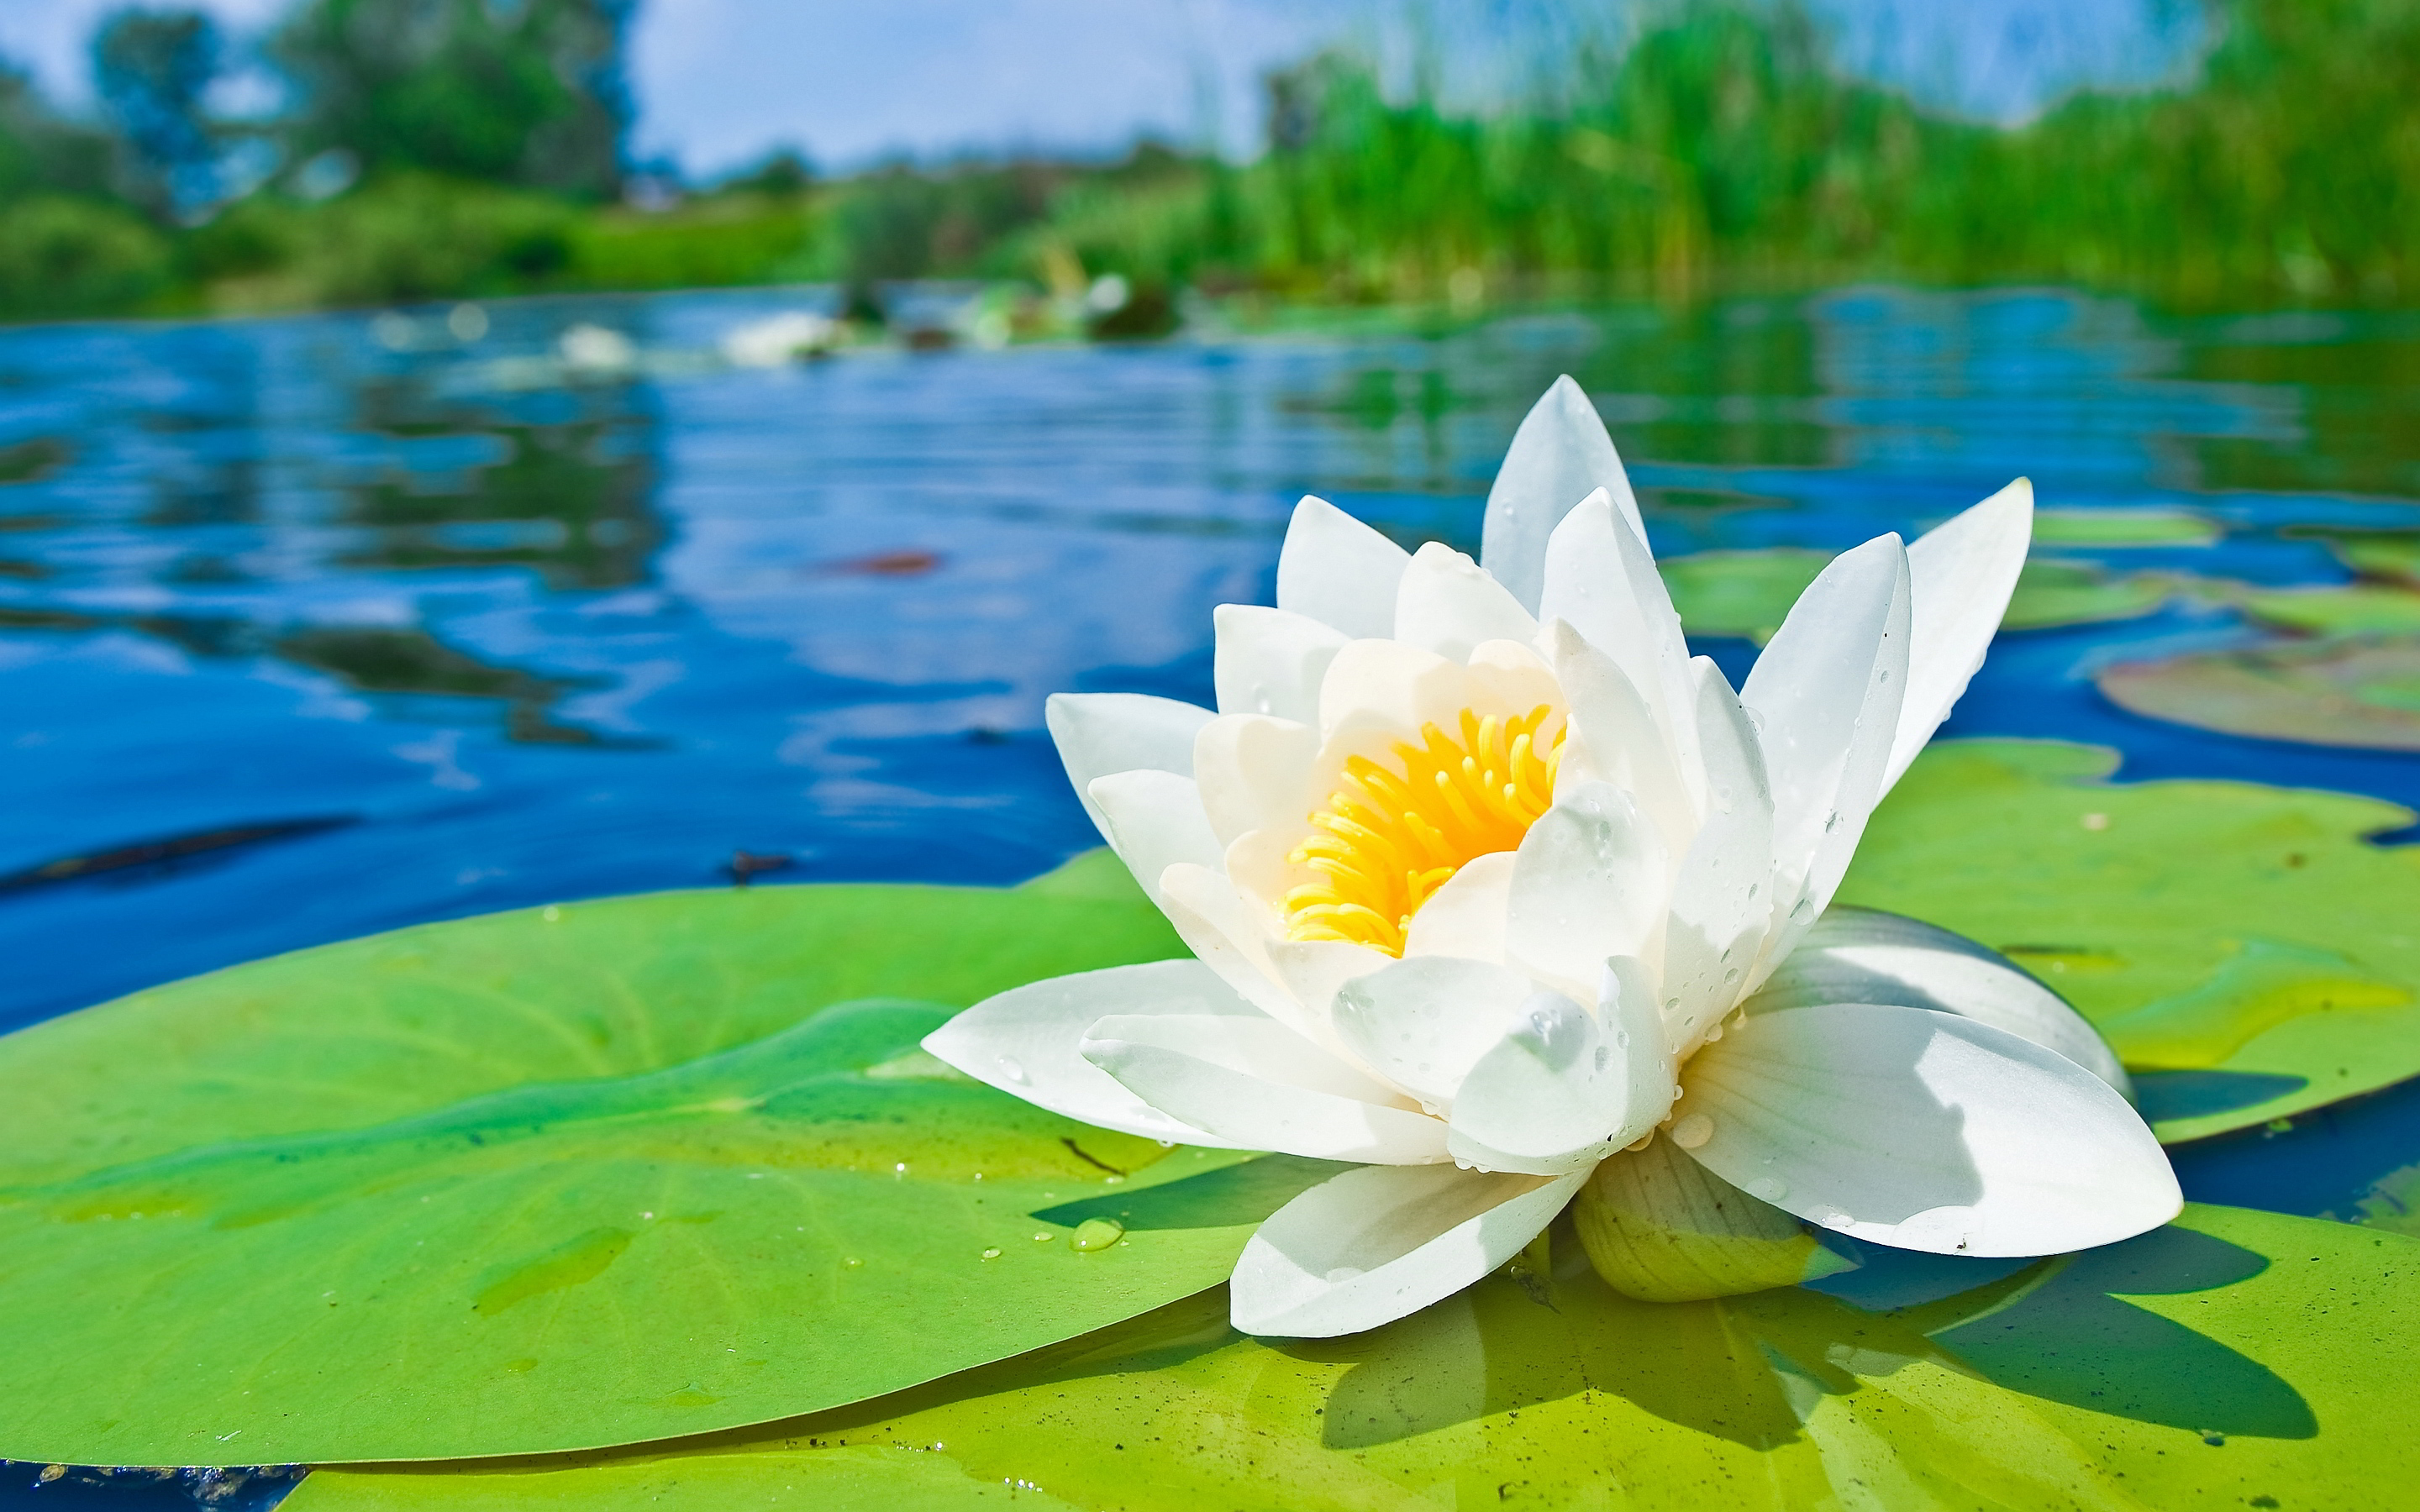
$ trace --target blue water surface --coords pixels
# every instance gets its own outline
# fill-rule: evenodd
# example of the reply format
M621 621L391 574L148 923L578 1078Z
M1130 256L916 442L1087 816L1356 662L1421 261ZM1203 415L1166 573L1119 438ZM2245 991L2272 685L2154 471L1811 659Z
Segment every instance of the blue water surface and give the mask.
M1632 468L1659 552L1784 545L1840 548L1889 529L1911 534L2024 474L2049 508L2192 508L2226 526L2212 546L2059 552L2070 559L2291 584L2347 576L2305 526L2420 527L2420 319L2384 315L2177 318L2072 292L1857 289L1802 299L1529 313L1442 330L1260 337L1210 333L1150 347L858 353L775 370L731 368L713 355L730 330L829 297L812 289L541 301L492 306L481 339L456 340L442 309L183 324L70 325L0 332L0 1029L261 955L415 923L558 900L730 882L735 862L765 884L853 879L1010 883L1095 843L1041 730L1042 699L1055 689L1139 689L1208 701L1212 605L1266 599L1292 504L1316 492L1400 536L1476 548L1485 486L1526 407L1562 371L1590 390ZM2004 635L1945 735L2040 735L2117 747L2126 778L2221 777L2359 792L2420 808L2420 759L2218 736L2125 714L2089 682L2101 662L2243 639L2229 611L2177 607L2123 624ZM2396 1088L2288 1134L2235 1136L2179 1151L2189 1191L2217 1199L2319 1213L2420 1152L2420 1101ZM585 324L628 337L632 363L566 366L561 338ZM116 1491L20 1489L10 1469L0 1506ZM1737 675L1753 648L1706 644Z

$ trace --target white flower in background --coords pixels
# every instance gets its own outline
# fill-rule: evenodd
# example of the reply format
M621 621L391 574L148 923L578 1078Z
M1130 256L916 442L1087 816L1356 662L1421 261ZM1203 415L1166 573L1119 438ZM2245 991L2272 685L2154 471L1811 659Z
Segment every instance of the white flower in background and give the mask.
M1328 1335L1373 1327L1454 1292L1522 1251L1596 1174L1580 1225L1600 1271L1638 1296L1708 1295L1798 1279L1796 1272L1724 1279L1623 1245L1688 1222L1687 1208L1761 1211L1811 1251L1793 1216L1890 1246L1976 1256L2038 1256L2105 1243L2157 1227L2180 1209L2177 1182L2101 1041L2065 1003L1982 947L1906 919L1827 907L1872 810L1963 692L2007 605L2030 538L2030 487L2021 481L1906 548L1888 534L1838 557L1805 593L1736 693L1710 659L1690 658L1611 441L1584 394L1561 378L1523 423L1487 504L1481 565L1435 542L1411 554L1317 499L1298 506L1278 566L1278 609L1226 605L1216 611L1216 712L1138 694L1056 697L1048 721L1072 779L1103 833L1197 958L1088 973L1020 987L970 1009L925 1041L930 1052L999 1088L1093 1124L1164 1139L1361 1164L1295 1196L1251 1239L1232 1279L1236 1326L1260 1335ZM1775 1233L1734 1213L1725 1223L1754 1242ZM1706 1206L1736 1185L1761 1201Z

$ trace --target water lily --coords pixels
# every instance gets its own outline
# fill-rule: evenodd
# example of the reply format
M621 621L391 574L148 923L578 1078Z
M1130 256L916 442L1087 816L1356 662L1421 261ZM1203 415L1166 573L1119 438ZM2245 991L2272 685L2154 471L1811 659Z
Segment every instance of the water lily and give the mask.
M1352 1163L1266 1219L1233 1273L1233 1320L1246 1332L1315 1337L1368 1329L1450 1294L1521 1253L1577 1195L1579 1231L1600 1273L1634 1295L1677 1298L1777 1285L1823 1268L1808 1225L1885 1245L1965 1256L2040 1256L2107 1243L2158 1226L2180 1210L2179 1186L2106 1048L2071 1007L1988 949L1912 920L1828 906L1872 810L1964 691L2006 608L2031 535L2031 488L2022 480L1909 545L1888 534L1838 556L1805 593L1736 691L1709 658L1689 656L1619 458L1590 403L1564 378L1521 425L1487 504L1481 563L1434 542L1411 553L1318 499L1298 505L1278 567L1277 608L1228 605L1216 611L1216 711L1139 695L1059 696L1048 720L1072 780L1104 836L1190 947L1194 958L1063 977L994 996L931 1036L928 1050L983 1081L1089 1123L1167 1140Z

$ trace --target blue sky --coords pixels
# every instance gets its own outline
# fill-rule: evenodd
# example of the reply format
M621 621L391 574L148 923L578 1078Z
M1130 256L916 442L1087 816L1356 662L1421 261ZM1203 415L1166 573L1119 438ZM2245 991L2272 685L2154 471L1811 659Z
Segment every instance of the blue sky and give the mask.
M726 171L787 142L841 169L895 150L925 156L1021 146L1109 151L1145 131L1189 143L1214 136L1233 152L1248 152L1259 140L1259 76L1270 67L1338 39L1402 57L1413 32L1428 35L1475 97L1504 76L1512 54L1533 53L1574 29L1618 25L1645 0L644 0L632 44L640 151L671 156L694 174ZM1841 68L1900 85L1936 106L1977 117L2019 121L2077 85L2137 85L2191 71L2204 26L2199 0L1809 0L1832 29ZM123 0L0 0L0 54L32 68L53 96L73 103L86 97L85 42L97 20ZM286 8L289 0L201 0L237 33L255 33Z

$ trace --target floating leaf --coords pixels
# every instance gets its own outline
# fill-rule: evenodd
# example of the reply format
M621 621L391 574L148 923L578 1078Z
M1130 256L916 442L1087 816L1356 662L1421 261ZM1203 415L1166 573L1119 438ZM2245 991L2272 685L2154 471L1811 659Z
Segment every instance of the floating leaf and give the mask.
M1907 914L1953 929L2005 952L2073 1001L2105 1035L2136 1077L2146 1114L2171 1142L2257 1123L2420 1074L2420 852L2369 846L2360 837L2410 824L2410 812L2370 798L2217 781L2105 782L2118 764L2115 752L2053 742L1946 742L1927 751L1872 820L1839 900Z
M1223 1288L1087 1337L860 1407L744 1433L580 1458L315 1473L286 1504L287 1512L574 1512L643 1505L674 1511L758 1505L949 1508L1007 1504L1090 1509L1524 1507L2052 1507L2139 1512L2229 1505L2358 1508L2396 1503L2408 1480L2408 1399L2420 1385L2420 1242L2308 1219L2197 1206L2173 1226L2119 1245L2025 1269L1931 1257L1888 1278L1854 1272L1824 1286L1705 1303L1637 1303L1606 1288L1561 1234L1551 1276L1503 1274L1388 1327L1345 1339L1271 1345L1228 1329Z
M2034 517L2033 540L2037 545L2083 548L2170 547L2208 545L2221 538L2222 526L2208 517L2188 510L2149 508L2140 509L2039 510Z
M1666 559L1658 564L1687 633L1698 635L1745 637L1762 642L1777 630L1792 605L1831 560L1831 553L1789 548L1752 550L1712 551Z
M2347 568L2364 577L2397 581L2420 588L2420 531L2316 526L2295 526L2283 532L2288 536L2319 538Z
M1181 1149L1083 1127L973 1083L916 1048L954 1008L1037 977L1180 954L1180 943L1129 885L1116 898L1093 862L1023 890L845 887L685 893L597 902L428 926L257 963L72 1014L0 1040L0 1458L102 1464L263 1463L495 1454L615 1443L766 1420L878 1394L1099 1327L1221 1280L1256 1220L1331 1168ZM1107 1196L1134 1210L1117 1243L1079 1247L1057 1206Z
M2113 664L2096 674L2097 685L2113 702L2136 714L2226 733L2309 744L2420 751L2420 634L2371 639L2284 644L2242 650L2194 653L2156 660Z
M2420 594L2405 588L2379 584L2242 591L2232 601L2255 618L2285 629L2334 636L2410 635L2420 631Z
M2029 561L2023 570L2003 624L2009 629L2044 629L2134 618L2156 611L2177 591L2179 579L2171 576L2147 573L2114 577L2083 563Z
M1693 635L1744 637L1761 643L1776 630L1794 601L1831 559L1829 553L1789 548L1707 552L1667 559L1659 565L1686 631ZM2155 611L2177 589L2177 579L2160 574L2139 574L2115 578L2088 564L2034 560L2025 564L2003 624L2009 629L2040 629L2136 617Z

